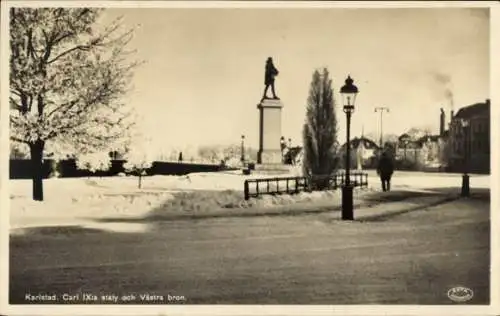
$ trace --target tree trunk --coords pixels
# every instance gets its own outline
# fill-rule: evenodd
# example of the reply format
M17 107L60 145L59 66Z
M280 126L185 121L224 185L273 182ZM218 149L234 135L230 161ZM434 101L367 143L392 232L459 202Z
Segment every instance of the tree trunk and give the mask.
M44 141L38 139L36 142L29 144L32 168L32 192L33 200L38 201L43 201L43 161L42 161L44 146Z
M142 170L139 174L138 184L138 188L141 189L142 183Z

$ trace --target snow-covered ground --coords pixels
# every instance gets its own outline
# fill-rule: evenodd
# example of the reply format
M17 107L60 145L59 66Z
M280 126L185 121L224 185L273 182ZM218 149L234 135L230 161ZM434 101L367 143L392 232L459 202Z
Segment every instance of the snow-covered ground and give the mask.
M460 187L462 182L462 174L427 173L421 172L400 172L396 171L392 181L395 186L427 189L431 188ZM470 184L471 188L490 188L490 175L475 175L470 174ZM374 176L368 178L373 183L379 180Z
M72 225L87 221L87 219L140 217L145 215L152 210L162 207L168 212L208 212L223 208L275 207L274 206L331 197L337 192L324 192L302 193L292 196L283 195L279 197L265 196L245 201L243 194L243 183L245 179L269 177L268 175L257 175L243 176L240 171L234 172L206 173L195 173L184 176L160 176L144 177L142 181L142 189L138 188L138 177L74 178L56 178L44 180L44 202L36 202L31 199L31 180L10 180L10 218L11 228L31 226L60 225Z
M245 201L243 195L243 184L245 179L266 178L270 175L242 175L240 170L235 172L196 173L185 176L155 176L143 178L142 188L138 190L138 177L79 178L57 178L44 180L45 201L39 203L31 200L31 180L10 180L11 205L10 220L11 228L33 226L72 225L88 222L88 219L141 217L152 211L160 209L164 212L173 213L185 212L189 214L215 212L221 209L237 209L246 208L263 209L307 202L321 203L326 201L330 204L340 200L340 190L308 193L302 192L296 195L265 196ZM394 175L393 184L394 189L409 189L413 190L444 187L459 187L461 182L460 175L452 174L430 174L401 172ZM355 191L358 199L367 192L379 189L379 183L374 172L369 171L369 188ZM478 188L489 188L490 176L474 176L470 177L471 187ZM291 176L291 174L284 174L280 176Z

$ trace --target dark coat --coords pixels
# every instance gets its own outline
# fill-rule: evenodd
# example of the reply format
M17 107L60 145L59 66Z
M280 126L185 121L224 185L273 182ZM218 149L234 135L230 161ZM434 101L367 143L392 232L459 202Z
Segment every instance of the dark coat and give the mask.
M278 76L278 70L276 69L271 61L269 61L266 63L265 76L265 85L268 85L274 83L274 78L277 74Z
M389 155L385 154L383 155L382 155L378 163L377 172L380 176L382 178L387 178L391 177L394 171L394 165L392 159Z

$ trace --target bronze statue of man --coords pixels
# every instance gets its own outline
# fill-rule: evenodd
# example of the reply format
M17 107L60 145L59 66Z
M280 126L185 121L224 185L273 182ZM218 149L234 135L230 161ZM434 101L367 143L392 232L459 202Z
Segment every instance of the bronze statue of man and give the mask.
M271 90L273 95L273 99L280 99L276 96L274 83L276 78L274 77L278 75L278 70L274 67L272 57L269 57L266 62L265 71L265 87L263 97L262 99L268 99L267 94L268 87L271 86Z

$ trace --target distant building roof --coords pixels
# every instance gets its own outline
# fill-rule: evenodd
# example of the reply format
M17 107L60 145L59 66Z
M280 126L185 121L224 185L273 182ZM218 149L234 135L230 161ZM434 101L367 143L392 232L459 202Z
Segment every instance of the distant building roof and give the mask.
M424 136L418 139L417 142L422 143L426 142L427 141L436 142L442 137L439 135L426 135L428 136Z
M411 141L411 136L409 134L405 133L403 134L402 135L398 137L398 140L401 142L405 140L406 138L409 141Z
M379 149L379 146L373 141L365 137L359 137L361 138L355 137L350 141L350 145L352 149L356 148L362 143L364 148L367 149ZM345 149L346 145L346 143L344 143L341 147L341 149Z
M487 98L486 102L478 103L473 104L462 108L458 111L454 117L454 118L463 119L469 119L475 116L484 114L488 115L490 110L490 100L488 99Z

